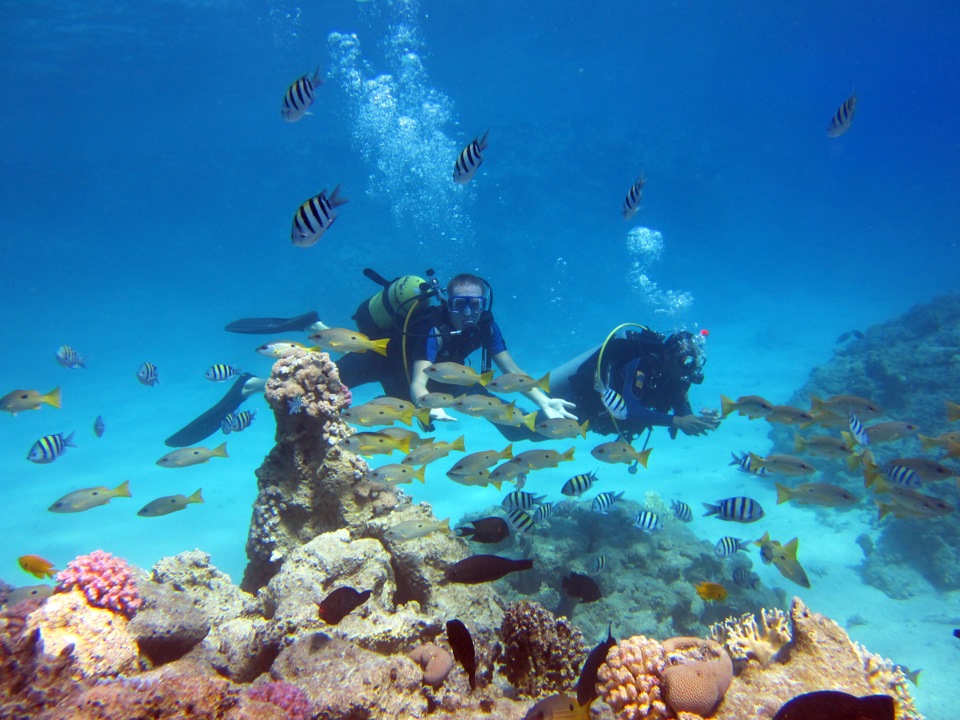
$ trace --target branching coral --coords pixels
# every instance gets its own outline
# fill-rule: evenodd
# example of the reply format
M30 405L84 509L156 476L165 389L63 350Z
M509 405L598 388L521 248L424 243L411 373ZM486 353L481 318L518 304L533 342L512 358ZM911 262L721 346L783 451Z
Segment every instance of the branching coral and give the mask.
M568 691L576 682L578 673L586 653L586 647L582 634L564 618L557 618L537 602L522 601L512 605L505 614L500 631L504 647L503 668L510 683L523 695L534 697L546 694Z
M863 669L868 684L874 692L888 695L894 698L896 709L895 717L899 720L922 720L923 717L916 708L908 687L907 680L901 669L890 660L869 652L866 648L855 641L853 644L863 663Z
M789 617L779 609L761 609L759 626L756 616L750 612L738 618L729 618L712 626L710 630L711 638L725 647L733 659L742 661L754 660L764 667L776 658L781 649L791 640L792 635Z
M56 592L66 592L76 588L83 592L89 605L106 609L130 618L135 614L142 602L134 576L129 565L123 560L101 550L96 550L88 555L80 556L68 563L67 567L56 576L57 583Z
M643 718L654 720L671 716L662 696L660 676L666 664L666 654L663 647L655 640L640 635L623 640L611 649L598 673L598 687L601 697L614 711L618 720L636 720Z

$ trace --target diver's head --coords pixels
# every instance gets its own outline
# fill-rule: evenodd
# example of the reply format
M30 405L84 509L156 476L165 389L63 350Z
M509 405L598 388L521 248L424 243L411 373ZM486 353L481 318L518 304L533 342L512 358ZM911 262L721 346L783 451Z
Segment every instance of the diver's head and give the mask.
M451 323L455 330L459 331L478 325L483 313L489 308L488 289L489 285L480 277L470 274L460 274L451 279L447 286L447 293L446 304Z
M702 341L697 337L686 331L679 331L671 335L664 340L664 365L665 371L687 384L700 384L704 381L703 369L706 359L702 346Z

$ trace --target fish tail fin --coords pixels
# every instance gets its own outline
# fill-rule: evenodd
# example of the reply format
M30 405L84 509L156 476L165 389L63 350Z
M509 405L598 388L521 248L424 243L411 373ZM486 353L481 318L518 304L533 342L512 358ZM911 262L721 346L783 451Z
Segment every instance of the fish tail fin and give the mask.
M514 444L510 443L500 452L498 456L500 459L509 460L513 458L513 445Z
M322 85L324 81L323 80L320 74L321 70L319 65L318 65L311 79L311 83L317 86Z
M485 387L493 378L494 374L494 370L490 370L481 374L478 381L480 385Z
M425 473L426 465L423 465L417 470L412 473L413 477L421 482L425 484Z
M490 131L488 127L483 136L477 139L478 146L481 151L485 150L488 146L488 136Z
M405 411L398 414L396 419L408 426L412 426L412 422L414 414L414 408L410 408Z
M461 435L455 440L451 444L451 450L465 451L465 436Z
M547 372L544 376L537 381L535 385L543 391L544 393L549 394L550 390L550 372Z
M927 436L918 433L917 437L920 441L922 450L929 450L935 447L937 443L934 438Z
M229 457L227 450L227 444L225 441L211 451L211 456L221 457L225 458Z
M793 496L790 488L779 483L774 483L777 491L777 503L778 505L791 500Z
M852 449L858 444L856 440L851 433L843 429L840 434L843 441L846 446Z
M810 397L811 407L810 413L812 414L825 412L824 401L811 393Z
M56 387L48 393L40 398L40 401L58 409L61 409L61 387Z
M861 462L861 456L855 452L853 452L846 456L844 461L846 465L849 472L854 473Z
M575 447L571 447L560 456L560 461L573 461L574 459Z
M761 546L766 543L770 542L769 532L765 532L763 536L759 539L752 543L757 546Z
M439 529L444 529L450 532L450 519L449 517L439 521Z
M640 464L645 468L649 467L648 466L648 460L653 448L648 448L643 451L636 454L636 461Z
M502 481L491 481L491 483L490 484L494 486L497 491L500 491L502 485Z
M794 451L797 453L801 453L807 447L808 443L802 436L795 432L794 437Z
M721 394L721 418L724 419L732 412L736 409L736 403L731 399L725 395Z
M412 412L412 416L418 420L423 426L430 425L430 408L419 408Z
M64 446L71 447L78 447L73 441L75 435L75 431L63 438Z
M387 348L390 338L383 338L383 339L371 341L372 345L372 349L377 353L383 356L387 356Z
M402 453L406 454L410 452L410 448L411 438L406 437L396 442L396 446Z
M736 465L740 465L742 458L735 453L731 451L732 460L727 464L730 466Z
M719 505L712 504L708 503L702 503L708 511L704 515L704 517L718 515L720 511Z
M522 425L526 426L530 431L534 430L536 421L537 413L536 411L529 413L523 417Z
M895 506L891 503L876 502L878 509L878 521L883 519L887 514L894 510Z
M349 201L349 198L338 196L342 185L338 184L334 189L331 194L327 199L332 207L337 207L346 203Z
M960 420L960 404L949 401L945 401L946 408L948 421L953 422Z
M116 497L132 497L129 487L129 480L125 480L125 481L116 487L111 493Z
M579 427L579 433L584 440L586 437L589 425L589 420L585 420Z
M763 458L750 451L748 454L752 468L760 469L765 467Z
M185 499L187 503L204 503L201 493L202 489L199 489Z

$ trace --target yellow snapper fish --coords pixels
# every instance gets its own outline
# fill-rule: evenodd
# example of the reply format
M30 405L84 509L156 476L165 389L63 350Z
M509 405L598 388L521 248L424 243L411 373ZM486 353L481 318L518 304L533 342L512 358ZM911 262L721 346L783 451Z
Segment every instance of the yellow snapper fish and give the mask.
M578 705L577 698L562 694L555 694L538 701L526 714L522 720L590 720L590 702L585 706Z
M591 455L598 460L608 463L614 464L619 463L632 464L636 462L646 468L650 454L653 448L649 448L641 452L636 450L628 443L620 440L616 441L604 443L591 450Z
M19 587L9 592L6 597L6 607L11 608L21 602L28 600L36 600L48 598L53 594L53 586L45 584L38 584L34 585Z
M917 434L919 429L917 425L908 422L898 421L885 421L864 428L871 444L876 444L897 441Z
M61 392L59 386L46 394L41 394L35 390L15 390L0 398L0 410L8 412L15 416L18 412L29 410L39 410L43 403L59 409L61 405Z
M489 479L492 484L510 481L517 477L521 479L517 484L518 489L520 489L522 481L530 470L526 466L517 464L511 460L500 464L490 472Z
M515 403L510 403L500 408L499 412L485 414L483 417L491 423L516 427L523 426L533 431L535 426L537 415L536 410L525 415L522 410L516 408Z
M345 409L340 414L341 418L355 425L367 427L392 424L398 421L411 426L414 415L425 424L429 424L429 409L418 410L410 403L405 403L405 408L372 401L363 404Z
M205 447L191 447L178 449L166 454L155 463L161 467L174 468L180 468L208 462L213 457L227 458L227 443L225 442L211 450Z
M940 517L954 512L955 508L945 501L937 497L924 494L912 489L889 484L882 479L877 482L875 489L878 494L889 494L890 503L885 503L875 500L878 508L878 520L889 514L893 514L896 518L929 519Z
M469 487L487 487L492 484L498 492L501 488L502 480L497 480L491 479L492 471L484 468L468 473L455 473L451 470L446 473L447 477L454 482Z
M731 413L735 411L740 415L753 419L764 418L768 414L772 412L774 407L772 403L759 396L752 395L740 397L735 401L721 394L721 418L725 418Z
M60 498L47 509L51 512L60 513L67 513L80 512L106 504L115 497L132 497L129 488L129 481L128 479L112 490L103 486L76 490Z
M423 438L415 431L397 427L384 427L379 430L380 434L400 441L407 440L410 448L416 448L423 444L433 442L433 438Z
M815 456L843 460L847 459L853 451L854 443L847 440L848 432L847 437L839 438L831 436L814 436L805 438L798 434L794 434L794 449L796 453L808 453Z
M949 431L935 437L927 436L920 434L917 436L921 444L921 448L926 451L937 448L945 449L949 449L952 443L960 443L960 431Z
M864 421L878 418L883 415L883 410L878 406L868 399L852 395L836 395L824 400L811 394L811 414L818 416L823 414L838 415L844 418L848 418L850 414L856 414L860 420Z
M344 353L351 352L363 353L369 350L384 356L387 354L387 348L390 338L385 338L377 340L372 340L362 333L357 331L344 328L328 328L319 332L309 335L308 338L322 348Z
M152 501L139 510L137 515L141 517L157 517L165 515L185 509L188 504L195 503L204 503L200 488L196 492L189 496L181 494L160 497Z
M777 493L777 505L793 500L802 505L816 505L828 507L845 507L858 503L860 498L844 488L828 483L807 483L791 488L775 482Z
M449 393L435 392L430 392L418 398L419 406L430 409L438 409L451 407L458 398Z
M806 425L815 422L814 416L810 413L797 407L786 405L774 405L772 411L766 415L766 420L770 422L789 425L794 424Z
M772 563L785 578L805 588L810 588L809 578L797 560L797 554L799 542L797 537L793 539L784 546L779 541L771 540L768 531L762 538L754 542L760 549L761 558L766 565Z
M535 428L538 433L547 437L555 439L566 439L580 436L585 439L589 424L589 420L579 424L576 420L565 418L547 418L536 423Z
M453 403L451 407L456 410L465 414L478 417L486 417L490 415L496 416L504 412L508 404L493 396L481 394L462 395Z
M436 532L444 531L450 532L449 518L441 520L413 520L401 522L389 528L385 533L385 538L393 542L403 542L424 537Z
M410 448L410 438L397 439L381 432L358 432L338 442L336 446L359 455L389 454L396 450L406 453Z
M945 400L945 404L947 415L948 422L955 422L960 420L960 404L951 401Z
M405 465L421 465L428 464L446 456L451 452L456 451L464 452L465 448L465 436L462 435L452 442L435 441L421 446L409 452L400 462Z
M794 456L777 454L761 457L751 452L749 456L751 467L758 469L765 469L769 472L782 475L795 476L809 475L817 471L814 467L801 458Z
M419 480L421 483L425 483L425 465L417 469L410 465L404 465L400 463L395 463L382 466L370 471L370 476L374 481L387 484L396 484L411 483L415 479Z
M486 386L490 391L501 393L528 392L535 388L539 388L545 393L549 393L549 389L550 373L549 372L538 380L524 373L506 373L492 379Z
M481 470L488 468L501 460L508 460L513 458L513 443L507 445L502 451L490 450L481 451L469 454L460 459L448 472L447 475L470 475L476 473Z
M557 468L560 462L573 461L574 457L575 448L572 447L562 453L553 449L536 449L522 452L514 456L510 461L518 466L527 470L535 470L549 468Z
M438 382L468 387L478 384L484 386L492 380L494 374L492 370L482 374L478 373L474 370L461 364L452 362L440 362L429 366L424 370L430 378Z
M264 356L276 359L291 353L294 350L301 350L307 352L319 352L322 348L315 346L309 347L295 341L275 341L260 346L254 351Z

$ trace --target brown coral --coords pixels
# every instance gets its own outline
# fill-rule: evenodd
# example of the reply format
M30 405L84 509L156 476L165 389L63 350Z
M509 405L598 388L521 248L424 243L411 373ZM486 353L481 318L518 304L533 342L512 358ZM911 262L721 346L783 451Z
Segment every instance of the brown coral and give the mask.
M585 643L582 634L564 618L557 618L537 602L522 601L512 605L505 614L501 625L500 634L504 646L503 669L509 681L517 690L519 694L534 697L542 695L567 691L575 685L586 651Z
M660 677L666 663L666 654L659 642L642 635L626 638L610 649L604 663L598 671L598 689L601 697L614 711L618 720L637 720L641 718L656 720L672 716L663 699Z
M447 651L433 643L426 643L416 648L407 655L423 668L423 683L436 689L444 682L454 666L454 658Z
M704 717L712 715L729 687L733 676L732 660L724 648L716 641L687 637L679 637L664 641L663 646L666 653L668 666L662 671L663 693L668 707L678 714L689 713Z

